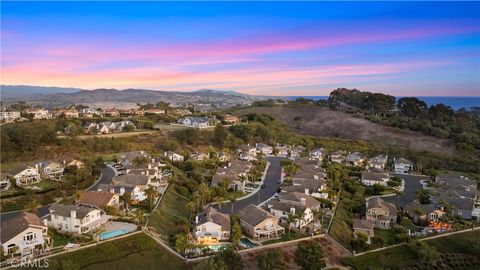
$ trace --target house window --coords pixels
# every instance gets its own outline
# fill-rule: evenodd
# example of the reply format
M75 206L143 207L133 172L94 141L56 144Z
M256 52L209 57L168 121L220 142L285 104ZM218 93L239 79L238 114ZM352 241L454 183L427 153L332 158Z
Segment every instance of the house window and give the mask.
M68 219L65 217L63 217L63 220L66 221Z

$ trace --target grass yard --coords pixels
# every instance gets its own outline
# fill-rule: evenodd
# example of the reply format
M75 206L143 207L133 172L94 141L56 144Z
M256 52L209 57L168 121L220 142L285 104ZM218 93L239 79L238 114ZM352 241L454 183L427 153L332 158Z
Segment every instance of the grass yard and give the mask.
M166 237L170 236L176 233L176 224L180 217L184 217L188 219L190 215L190 210L185 206L188 202L188 198L180 194L175 190L174 185L170 185L165 193L164 197L156 210L150 217L149 227L153 228L158 234L161 234Z
M382 238L384 242L384 245L392 245L396 244L395 241L395 233L391 230L387 230L374 228L374 235Z
M63 246L69 243L74 243L75 241L53 230L50 230L49 228L49 234L52 238L54 247Z
M86 269L91 270L112 269L172 269L179 270L187 268L183 261L174 256L156 243L155 241L145 234L141 233L124 238L100 244L94 247L56 256L49 259L49 269Z
M284 234L279 238L277 239L269 240L262 242L262 245L267 245L275 243L288 241L298 239L306 236L296 232L292 230L290 234L290 238L288 235L288 230L286 229Z
M445 269L445 267L452 269L478 269L480 266L480 258L476 259L471 255L478 255L478 246L475 250L472 246L476 240L480 239L480 231L477 230L449 236L428 240L425 243L435 246L437 251L441 253L442 259L436 264L445 263L444 267L434 269ZM342 263L351 266L355 269L361 270L364 269L401 269L407 267L414 267L417 263L417 259L415 253L411 251L407 245L402 245L396 247L375 252L368 253L357 257L348 257L342 258Z
M33 184L33 186L35 186L44 190L47 189L49 189L57 187L58 184L59 183L53 180L45 179L47 180L43 180L37 183Z

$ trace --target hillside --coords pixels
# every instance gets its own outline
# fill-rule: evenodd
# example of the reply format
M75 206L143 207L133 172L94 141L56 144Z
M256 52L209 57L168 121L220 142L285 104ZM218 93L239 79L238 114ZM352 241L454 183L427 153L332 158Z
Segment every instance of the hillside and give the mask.
M326 107L314 106L293 107L279 106L273 107L257 107L249 108L237 111L236 114L257 113L263 113L271 116L287 124L292 131L308 135L324 137L333 137L345 139L373 141L389 146L397 146L440 153L451 154L455 153L455 148L450 141L429 136L416 132L405 129L401 129L382 125L371 122L365 119L352 117L353 115L338 111L332 110Z
M207 90L203 90L187 92L173 91L161 91L141 89L127 89L123 90L111 89L104 89L86 90L70 88L36 87L38 86L1 86L2 101L7 104L19 101L25 101L31 104L47 107L63 106L73 104L82 104L95 107L114 107L118 108L127 107L132 107L139 103L155 103L159 101L163 101L176 105L182 105L188 103L196 105L197 108L206 109L218 107L223 108L231 107L240 104L249 104L257 100L261 100L267 97L242 94L231 91Z

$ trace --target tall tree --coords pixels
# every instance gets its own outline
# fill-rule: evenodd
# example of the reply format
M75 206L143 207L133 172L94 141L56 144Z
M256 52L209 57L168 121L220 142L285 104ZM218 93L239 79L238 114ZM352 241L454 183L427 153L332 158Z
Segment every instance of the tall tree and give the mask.
M427 111L427 106L425 102L415 97L403 97L398 100L398 102L397 106L401 113L406 116L413 118L422 117L426 115Z

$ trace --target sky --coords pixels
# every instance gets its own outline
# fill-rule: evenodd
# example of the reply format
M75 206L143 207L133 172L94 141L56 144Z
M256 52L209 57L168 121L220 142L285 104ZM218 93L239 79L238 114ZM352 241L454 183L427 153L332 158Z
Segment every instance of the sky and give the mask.
M137 88L158 90L187 91L202 89L226 90L259 95L288 96L313 96L328 95L333 89L344 87L385 93L398 96L480 96L480 2L81 2L1 2L1 83L11 85L29 85L89 88Z

